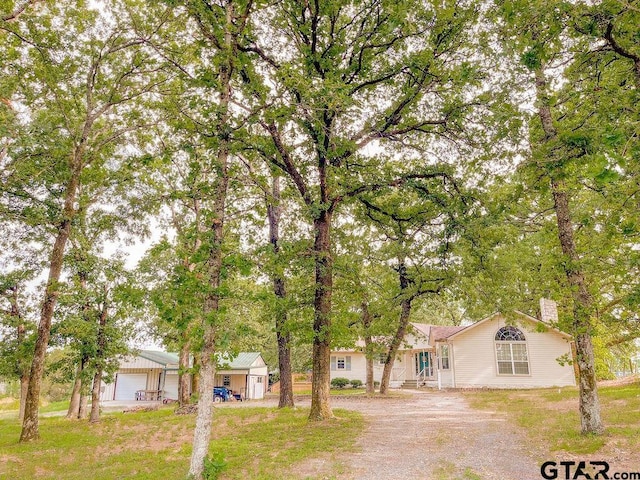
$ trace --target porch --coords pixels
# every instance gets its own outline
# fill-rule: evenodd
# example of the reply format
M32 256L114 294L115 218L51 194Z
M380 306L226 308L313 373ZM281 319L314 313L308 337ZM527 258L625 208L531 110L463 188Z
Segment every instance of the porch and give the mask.
M392 388L417 388L425 386L437 387L437 380L436 359L435 352L428 350L416 350L399 352L394 363L391 373L389 385ZM380 362L376 362L374 366L374 378L378 379L382 378L382 374L384 367L384 363Z

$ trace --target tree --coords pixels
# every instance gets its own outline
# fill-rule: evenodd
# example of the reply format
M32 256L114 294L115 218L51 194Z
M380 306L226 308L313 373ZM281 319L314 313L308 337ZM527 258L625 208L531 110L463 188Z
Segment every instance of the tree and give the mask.
M209 51L208 61L198 71L197 81L208 89L210 95L216 98L210 111L201 111L196 114L198 129L205 132L210 156L209 161L211 178L208 192L211 200L209 208L204 212L207 229L202 245L203 263L202 275L206 288L203 305L202 341L198 349L200 375L198 409L189 474L198 479L202 478L205 458L208 452L212 421L213 385L216 366L215 357L219 340L218 331L225 313L221 303L224 297L224 281L227 271L223 246L227 235L226 225L228 192L231 175L230 164L234 146L234 137L241 134L236 131L239 126L232 107L235 83L244 67L240 46L247 32L249 19L254 6L252 1L234 2L227 0L216 2L195 0L182 2L198 28ZM200 121L209 122L205 127Z
M3 332L0 344L0 376L7 378L18 378L20 385L20 396L19 419L22 420L24 416L26 396L29 380L30 351L33 347L35 325L28 319L27 302L25 295L28 282L32 280L33 270L26 269L0 274L0 298L2 302L0 309L0 331Z
M388 349L379 392L386 394L397 351L406 335L414 301L423 296L439 294L452 280L456 273L453 247L463 224L462 218L466 213L471 202L470 196L463 193L458 181L450 174L446 166L442 166L440 171L411 182L403 189L390 192L378 191L375 196L362 194L359 199L363 203L364 213L372 223L386 245L381 248L389 250L387 263L393 263L398 283L393 300L400 305L399 318Z
M568 299L571 305L570 326L576 340L577 360L579 372L581 425L583 433L599 433L603 431L598 398L592 336L596 333L600 304L610 302L617 288L627 298L630 291L627 275L620 270L614 272L608 261L614 262L618 255L635 257L627 242L629 237L611 225L620 225L615 219L629 218L618 193L632 176L617 145L629 130L626 81L620 81L620 74L634 76L635 63L623 71L614 58L609 63L601 61L615 50L611 42L605 50L590 38L575 32L585 29L584 14L590 7L556 2L542 6L515 2L500 2L505 31L518 42L508 42L526 70L531 87L535 89L536 113L530 125L531 153L520 168L541 199L548 194L555 219L556 244L559 248L556 266L564 274L563 289L558 293ZM587 21L585 31L597 31L596 23ZM615 90L614 96L601 95L602 88ZM607 25L603 31L604 37L610 36L614 29ZM552 78L562 76L563 82L554 82ZM578 29L571 28L576 21Z
M458 56L464 49L476 11L454 2L435 5L409 1L392 4L375 1L333 1L313 3L282 2L266 10L256 36L244 50L255 55L262 63L263 82L257 81L254 104L267 106L259 122L271 138L278 155L274 164L291 179L306 207L306 218L313 228L316 269L315 280L313 359L313 388L310 420L322 420L332 416L329 399L333 257L331 232L336 212L345 199L387 185L403 183L402 168L366 151L367 146L381 147L393 143L409 145L423 137L453 138L471 105L460 96L462 86L475 82L474 68ZM270 92L260 85L273 84Z
M17 118L26 132L13 139L8 148L3 167L2 210L4 221L19 222L39 229L39 240L50 244L47 284L44 290L36 344L31 369L21 441L29 441L39 438L38 409L40 387L53 316L60 290L59 285L64 263L64 253L77 215L80 198L92 186L97 190L107 190L119 181L113 172L133 155L116 147L133 142L132 133L141 129L146 122L132 106L162 82L153 59L140 48L142 41L125 27L127 12L118 10L123 4L109 4L110 12L98 21L100 13L66 1L32 19L24 12L17 22L2 25L10 38L18 38L22 62L11 63L11 76L22 80L12 95L26 108L27 114ZM44 23L57 26L49 29L43 27Z

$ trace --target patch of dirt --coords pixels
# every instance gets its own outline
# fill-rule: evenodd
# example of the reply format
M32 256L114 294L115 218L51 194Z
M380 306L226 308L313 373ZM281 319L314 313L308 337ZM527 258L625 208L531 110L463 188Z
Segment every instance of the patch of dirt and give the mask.
M629 375L631 376L622 377L611 380L609 380L598 382L598 386L621 386L628 385L640 382L640 375Z
M333 459L335 464L344 465L344 472L336 477L342 480L418 479L429 480L468 478L487 480L501 480L512 479L527 480L540 478L540 450L526 441L521 430L507 421L506 416L499 413L471 410L462 394L426 390L410 392L395 398L332 398L332 408L342 408L362 412L367 422L367 427L357 442L358 451ZM326 462L315 459L296 466L292 473L298 478L326 478Z

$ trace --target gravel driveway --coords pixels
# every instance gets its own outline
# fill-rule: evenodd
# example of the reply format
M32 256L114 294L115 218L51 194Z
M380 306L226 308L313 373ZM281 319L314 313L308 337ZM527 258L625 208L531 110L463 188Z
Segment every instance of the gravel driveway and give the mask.
M340 398L332 401L332 406L361 411L366 417L368 426L357 443L361 450L344 461L346 472L338 478L353 480L418 479L431 480L465 479L472 480L541 480L535 447L528 445L518 428L510 424L503 414L472 410L461 395L454 392L425 391L413 391L402 397L371 399Z
M521 429L511 423L503 413L472 410L461 393L432 390L407 391L403 389L402 394L387 398L340 397L332 398L332 407L358 411L363 413L368 426L356 443L359 451L330 458L311 460L295 469L297 478L355 480L541 480L540 469L541 451L527 442ZM341 466L342 473L334 477L325 473L331 464ZM308 399L296 399L296 406L308 406Z

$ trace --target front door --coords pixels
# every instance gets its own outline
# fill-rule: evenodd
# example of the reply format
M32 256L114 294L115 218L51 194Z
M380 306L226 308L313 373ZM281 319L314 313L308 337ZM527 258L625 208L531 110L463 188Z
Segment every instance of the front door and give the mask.
M416 355L416 377L432 377L431 362L431 352L417 352Z

